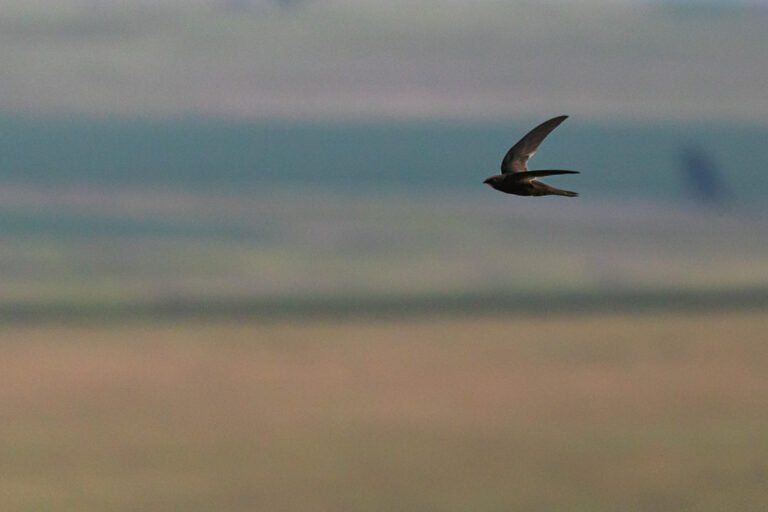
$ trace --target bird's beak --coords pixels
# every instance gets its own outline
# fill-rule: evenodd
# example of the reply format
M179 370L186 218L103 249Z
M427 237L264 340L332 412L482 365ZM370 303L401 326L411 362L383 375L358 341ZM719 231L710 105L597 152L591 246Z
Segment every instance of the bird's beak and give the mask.
M486 178L483 183L486 184L490 184L492 180L492 178L490 177L488 178Z

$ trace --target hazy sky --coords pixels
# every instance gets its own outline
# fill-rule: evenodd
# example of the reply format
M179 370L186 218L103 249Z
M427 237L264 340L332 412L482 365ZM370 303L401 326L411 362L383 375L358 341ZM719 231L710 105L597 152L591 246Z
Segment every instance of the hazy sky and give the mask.
M249 117L538 117L542 112L562 111L593 118L764 119L768 114L765 17L746 9L697 9L703 2L688 2L693 8L673 9L670 3L635 0L517 1L479 0L309 0L293 9L259 8L247 12L213 8L215 0L131 0L6 0L0 15L0 58L4 79L0 94L0 110L22 112L79 112L98 115L120 114L162 116L192 113ZM120 8L93 11L90 6L121 2Z

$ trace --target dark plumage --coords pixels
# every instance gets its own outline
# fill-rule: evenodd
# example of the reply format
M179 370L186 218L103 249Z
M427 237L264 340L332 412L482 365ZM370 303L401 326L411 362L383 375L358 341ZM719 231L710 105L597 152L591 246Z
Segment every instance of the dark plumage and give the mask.
M540 144L547 136L552 131L564 121L569 116L559 116L542 123L528 133L510 149L502 161L501 168L502 174L489 177L483 182L498 190L510 194L525 196L533 196L556 195L571 197L579 196L576 192L558 189L539 181L539 177L567 174L578 174L578 171L560 170L540 170L528 171L527 162L535 153Z

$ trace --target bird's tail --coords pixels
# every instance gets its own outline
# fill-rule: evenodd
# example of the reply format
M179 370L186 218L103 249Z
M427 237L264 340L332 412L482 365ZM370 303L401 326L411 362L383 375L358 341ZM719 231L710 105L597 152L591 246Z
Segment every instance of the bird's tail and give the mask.
M579 194L575 192L567 190L559 189L545 183L541 182L537 180L532 180L531 184L533 184L538 193L535 195L555 195L569 197L577 197Z
M577 197L580 195L576 192L566 190L558 189L557 189L553 187L550 187L551 191L552 194L557 195L568 197Z
M529 171L517 174L522 176L529 177L529 184L532 185L537 192L535 195L555 195L569 197L577 197L579 194L575 192L556 188L549 185L538 180L539 177L567 174L577 174L577 171L557 170L539 170L535 171Z

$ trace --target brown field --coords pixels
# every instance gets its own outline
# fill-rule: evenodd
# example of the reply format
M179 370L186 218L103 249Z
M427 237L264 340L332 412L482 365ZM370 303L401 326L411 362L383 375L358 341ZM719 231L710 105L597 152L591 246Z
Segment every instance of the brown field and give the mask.
M212 323L5 327L0 332L0 508L5 511L396 511L680 511L768 511L768 316L759 312L698 315L598 315L508 319L478 318L286 323Z

